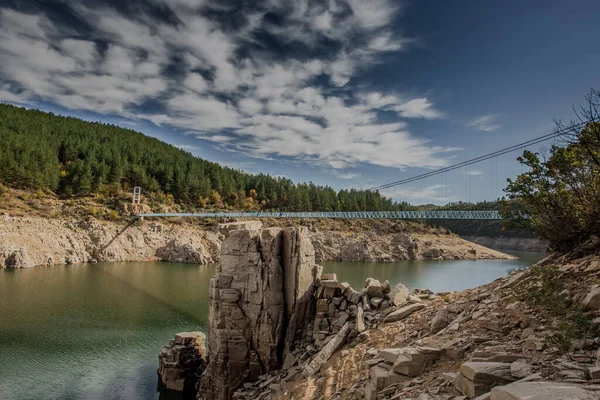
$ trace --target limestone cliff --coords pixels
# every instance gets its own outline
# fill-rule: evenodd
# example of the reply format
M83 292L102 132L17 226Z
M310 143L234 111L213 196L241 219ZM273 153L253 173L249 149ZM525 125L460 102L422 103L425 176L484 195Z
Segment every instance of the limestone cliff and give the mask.
M219 260L222 235L215 231L200 229L196 227L157 222L136 223L128 225L96 220L69 220L0 216L0 267L32 267L38 265L69 264L92 262L148 261L157 260L203 264L213 263Z
M5 216L0 216L0 268L15 268L57 264L69 264L102 261L146 261L159 260L202 264L218 262L222 240L228 229L218 226L206 227L189 224L179 224L161 221L146 221L127 224L89 219L85 220L67 219L49 219ZM348 261L375 261L390 262L408 259L467 259L512 258L507 255L461 239L456 236L421 232L391 232L381 227L384 223L364 222L364 230L349 232L337 230L344 222L336 221L331 230L308 229L307 234L313 244L316 262L331 260ZM260 224L260 221L232 223L243 226Z

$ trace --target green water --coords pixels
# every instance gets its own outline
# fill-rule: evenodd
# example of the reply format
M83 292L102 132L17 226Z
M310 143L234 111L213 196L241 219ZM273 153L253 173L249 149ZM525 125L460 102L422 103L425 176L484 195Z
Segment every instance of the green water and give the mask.
M372 277L382 280L388 280L393 284L400 282L406 285L409 289L420 288L427 288L435 292L463 290L484 284L506 275L508 270L531 265L542 259L547 254L543 253L512 251L504 251L520 258L515 260L409 260L393 263L345 262L323 262L324 271L337 273L338 280L349 282L353 288L362 288L366 279Z
M204 266L170 263L115 263L44 267L22 270L0 270L0 399L156 399L156 372L158 352L178 331L206 330L208 307L208 283L215 270L214 266Z
M156 367L158 352L178 331L206 330L208 310L208 284L215 271L215 267L172 263L111 263L45 267L20 270L0 270L0 399L156 399ZM533 253L521 253L522 261L501 260L471 261L406 261L392 264L324 262L325 271L337 273L340 280L348 281L356 288L362 287L365 277L387 279L393 283L402 282L411 288L426 287L436 291L456 290L476 286L505 275L507 270L539 260L542 255Z

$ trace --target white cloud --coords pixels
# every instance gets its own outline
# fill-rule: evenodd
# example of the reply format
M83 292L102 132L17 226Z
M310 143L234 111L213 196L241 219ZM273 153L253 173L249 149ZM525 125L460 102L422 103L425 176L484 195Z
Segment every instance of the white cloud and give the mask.
M349 173L347 173L338 174L334 175L341 179L348 180L354 179L359 177L362 175L359 173L348 172Z
M404 50L410 41L394 33L391 24L397 16L399 2L384 0L332 0L316 5L307 1L269 0L269 10L285 12L286 24L265 24L264 11L258 7L249 12L238 30L227 29L197 12L200 7L223 7L208 0L152 0L173 10L178 24L157 21L141 11L132 18L105 7L93 8L80 3L73 6L78 17L97 28L94 38L86 40L72 38L56 20L0 8L0 76L5 83L0 83L0 100L32 104L41 99L69 108L104 113L116 113L133 121L146 119L156 124L176 127L224 149L263 159L285 157L296 163L344 169L362 163L401 168L412 166L435 168L447 165L454 149L435 146L413 134L403 118L438 118L442 115L426 97L408 98L398 93L381 93L351 86L352 78L380 60L380 56L389 52ZM277 35L277 39L291 47L299 43L315 52L312 56L302 57L269 54L262 40L254 34L257 30ZM399 121L382 123L377 116L380 110L396 111ZM163 110L158 113L140 111L148 101L161 104ZM355 173L339 173L341 179L354 179ZM178 72L168 73L176 55ZM318 48L324 39L337 48ZM100 39L107 44L99 46L92 39Z
M380 28L389 24L395 16L397 8L397 1L379 0L349 0L349 4L356 19L359 25L367 30Z
M414 204L445 204L457 200L448 190L446 185L436 184L425 187L403 186L398 186L388 189L382 190L381 192L384 196L389 197L396 201L405 201Z
M433 108L433 104L429 102L426 98L418 98L409 101L403 104L391 107L393 109L399 113L402 117L409 118L423 118L430 119L439 118L442 114Z
M199 150L199 147L197 146L191 145L177 144L173 144L173 146L185 151L189 151L190 152L195 150Z
M464 172L466 175L475 176L483 175L483 171L477 170L466 169Z
M493 115L485 115L472 120L466 125L480 131L492 131L502 127L501 124L496 123L497 116Z

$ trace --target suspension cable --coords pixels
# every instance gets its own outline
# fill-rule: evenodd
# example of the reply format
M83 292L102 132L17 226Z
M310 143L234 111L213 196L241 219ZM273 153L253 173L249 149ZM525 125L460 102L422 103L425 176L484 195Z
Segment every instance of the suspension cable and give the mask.
M425 173L401 180L382 185L368 189L368 190L373 191L385 189L419 180L470 165L518 150L565 134L569 130L574 129L578 129L586 125L590 121L584 121L564 129L529 140L485 155L468 160L446 167Z

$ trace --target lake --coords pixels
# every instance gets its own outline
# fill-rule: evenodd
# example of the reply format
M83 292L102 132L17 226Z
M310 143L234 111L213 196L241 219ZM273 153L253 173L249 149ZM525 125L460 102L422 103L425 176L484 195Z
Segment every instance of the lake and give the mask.
M16 270L0 270L0 399L157 399L156 386L157 356L162 347L178 332L199 330L206 331L208 312L208 285L216 266L170 263L148 262L144 263L107 263L44 267ZM410 288L423 287L436 291L460 290L486 283L505 275L509 269L531 264L542 258L544 254L519 252L520 260L435 261L415 260L390 263L323 262L325 272L335 272L339 280L350 282L356 289L361 288L366 278L388 279L392 284L402 282Z

